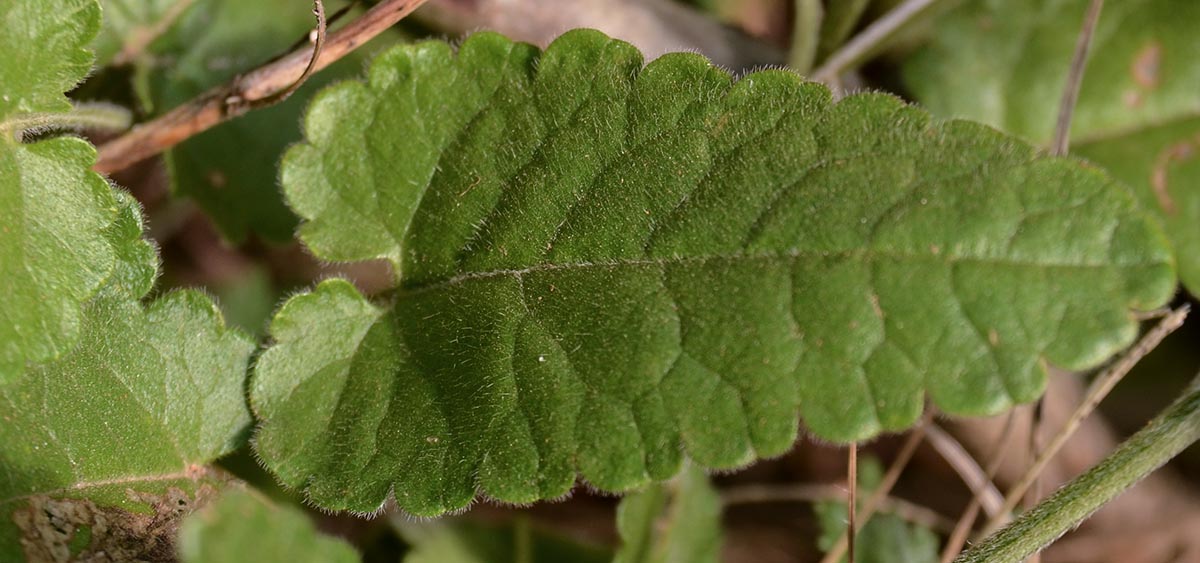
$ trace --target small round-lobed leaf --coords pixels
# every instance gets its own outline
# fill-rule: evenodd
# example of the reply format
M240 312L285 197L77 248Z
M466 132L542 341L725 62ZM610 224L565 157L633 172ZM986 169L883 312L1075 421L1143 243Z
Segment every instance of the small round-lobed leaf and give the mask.
M180 560L184 563L225 563L235 561L274 561L296 563L355 563L361 560L353 548L342 539L321 535L304 513L292 507L275 505L252 493L245 491L232 490L211 505L189 517L180 530L179 548Z
M92 59L85 47L98 30L100 13L95 0L8 0L0 4L0 146L0 278L6 282L6 295L0 302L0 386L16 380L31 364L49 361L70 349L78 338L82 323L80 307L100 288L113 269L116 253L103 234L117 217L117 205L107 183L90 169L96 157L94 148L82 140L61 137L25 145L19 141L26 128L46 122L38 116L72 109L64 94L88 73Z
M0 561L51 561L70 547L78 558L110 557L114 560L161 560L161 546L170 551L179 517L205 502L228 479L204 466L244 443L250 416L242 393L253 343L238 331L226 328L214 302L196 291L173 292L144 305L137 301L149 291L157 272L153 247L142 239L142 222L136 201L122 192L115 192L120 212L106 234L113 247L122 249L114 271L98 294L84 306L78 345L55 361L33 367L19 380L0 389Z

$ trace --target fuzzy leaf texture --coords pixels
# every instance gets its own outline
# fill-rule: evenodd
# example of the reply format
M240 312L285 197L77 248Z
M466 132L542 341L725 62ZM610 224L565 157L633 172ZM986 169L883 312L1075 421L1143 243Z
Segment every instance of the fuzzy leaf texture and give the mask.
M1115 177L1134 187L1140 202L1162 220L1175 245L1180 277L1192 294L1200 294L1200 43L1194 37L1200 21L1200 4L1191 0L1131 0L1105 3L1097 28L1072 124L1070 151L1105 166ZM1043 143L1051 138L1076 39L1089 0L968 0L938 21L932 44L906 64L905 75L917 98L937 114L975 119Z
M73 138L56 138L29 144L19 142L25 128L45 123L44 115L70 111L71 106L63 93L85 77L93 59L85 48L98 29L100 13L95 0L6 0L0 4L0 122L0 279L5 280L5 294L0 300L0 386L16 380L30 364L52 360L75 344L83 325L79 307L99 289L114 268L115 252L102 234L116 220L117 206L107 182L91 171L96 151L86 142Z
M653 484L622 499L617 511L617 528L623 542L614 559L614 563L717 563L720 559L722 501L702 470L688 465L673 482L665 484Z
M231 491L204 509L192 514L184 523L180 531L179 544L180 559L184 563L236 563L252 561L266 563L358 563L360 558L353 548L341 539L324 536L318 532L306 514L293 507L274 505L257 495L244 491Z
M753 73L737 80L696 54L673 54L644 66L639 52L626 44L587 30L567 33L543 52L493 34L474 35L454 54L446 43L430 42L388 51L373 62L366 82L347 82L319 93L305 121L306 141L286 153L280 173L286 197L303 220L300 236L319 257L330 260L390 259L398 273L397 288L386 299L372 303L345 281L331 280L286 302L272 322L273 345L258 361L250 399L262 421L255 446L266 466L321 507L372 511L390 494L409 512L432 516L468 505L477 493L514 503L561 496L572 488L577 473L600 490L624 491L673 476L687 456L704 468L731 468L788 451L797 436L798 414L818 437L838 441L861 440L910 426L920 415L926 395L950 415L988 415L1040 396L1047 362L1073 369L1094 366L1134 339L1137 325L1130 310L1158 307L1170 297L1176 281L1164 236L1122 186L1076 161L1046 158L1021 142L974 123L932 121L926 113L885 94L853 95L833 104L828 90L783 70Z
M214 304L199 292L176 291L143 306L137 300L148 292L157 273L153 247L141 239L142 225L137 205L130 196L118 192L121 210L107 237L120 254L117 267L99 294L83 308L80 343L58 360L31 368L19 381L0 389L0 561L60 561L68 553L82 561L105 552L115 560L160 560L163 551L171 554L178 516L209 499L226 479L204 466L243 443L250 419L242 391L253 343L240 333L225 328Z

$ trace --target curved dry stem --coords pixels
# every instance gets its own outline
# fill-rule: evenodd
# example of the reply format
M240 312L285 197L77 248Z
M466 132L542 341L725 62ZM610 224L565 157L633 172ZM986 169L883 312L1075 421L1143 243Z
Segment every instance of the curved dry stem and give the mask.
M301 75L289 85L281 90L262 99L253 101L250 109L272 105L284 101L300 88L304 83L314 72L326 40L327 30L327 23L324 5L322 0L314 0L314 7L313 12L318 24L309 40L313 46L312 54L307 65Z
M1092 0L1085 15L1083 24L1078 37L1065 88L1060 103L1054 138L1051 147L1051 155L1062 156L1068 154L1070 128L1074 111L1078 98L1082 80L1086 66L1091 42L1103 5L1103 0Z

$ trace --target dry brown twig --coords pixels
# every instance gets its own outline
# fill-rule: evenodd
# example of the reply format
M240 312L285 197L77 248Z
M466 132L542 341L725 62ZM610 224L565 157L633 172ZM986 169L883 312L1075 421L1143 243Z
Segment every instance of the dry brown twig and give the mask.
M307 79L314 73L317 62L321 55L327 36L327 22L323 0L314 0L314 14L317 20L317 26L309 39L313 46L312 53L307 64L299 77L294 80L286 87L259 100L248 101L246 110L272 105L284 101L300 88Z
M1064 90L1060 103L1054 138L1050 150L1052 155L1063 156L1067 154L1069 145L1069 136L1072 119L1088 58L1090 47L1103 5L1103 0L1092 0L1089 5L1079 34Z
M236 77L228 83L217 87L149 122L135 127L127 133L99 147L99 157L94 169L102 173L111 174L164 151L191 137L250 110L282 101L309 76L345 56L411 13L427 0L382 0L360 17L326 37L324 11L320 9L318 31L311 48L303 47L289 54Z

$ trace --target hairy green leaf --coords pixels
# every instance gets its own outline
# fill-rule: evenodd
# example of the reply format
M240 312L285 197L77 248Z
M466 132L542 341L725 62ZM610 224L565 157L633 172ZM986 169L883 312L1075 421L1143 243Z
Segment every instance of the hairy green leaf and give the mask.
M174 292L143 306L137 300L149 290L157 273L153 247L141 240L142 226L137 204L130 197L120 193L121 214L107 234L114 247L120 249L118 266L99 294L84 307L78 345L54 362L30 368L21 380L0 389L0 560L52 560L49 555L70 548L93 554L127 548L124 560L153 559L150 555L173 545L174 518L207 498L222 479L203 466L243 442L250 419L243 395L245 373L254 344L247 337L224 327L217 309L207 297L192 291Z
M706 475L698 468L689 465L676 480L666 484L653 484L643 490L625 497L620 503L617 513L617 527L623 544L614 559L614 563L671 563L716 562L720 560L721 522L721 499L709 483Z
M187 518L180 529L179 552L183 563L236 563L240 562L317 563L353 563L360 560L354 549L342 540L320 534L306 515L294 508L272 504L260 496L244 491L231 491L210 505Z
M299 120L307 101L323 85L361 72L363 58L351 55L311 78L302 88L281 104L252 112L189 139L167 153L167 162L175 193L194 198L230 241L241 242L252 232L268 240L278 242L291 240L297 219L284 205L277 184L277 164L286 147L300 139ZM156 59L144 61L143 101L157 112L166 111L287 50L315 26L310 2L290 0L200 0L155 46ZM338 3L327 2L331 14Z
M1144 207L1159 214L1176 246L1180 277L1193 293L1200 291L1200 156L1200 43L1195 40L1196 21L1200 21L1200 4L1190 0L1134 0L1106 3L1097 27L1072 126L1072 151L1107 167L1114 176L1133 186ZM917 98L939 114L977 119L1034 140L1045 141L1051 137L1074 46L1088 0L1019 1L969 0L940 20L933 43L906 66L907 79Z
M470 37L456 55L436 41L390 51L375 59L366 82L347 82L319 94L306 118L306 141L287 152L280 171L287 199L304 220L300 236L319 257L331 260L391 259L400 279L387 301L371 303L345 281L330 280L284 304L270 327L276 344L262 355L251 387L252 404L263 421L255 447L269 469L323 507L373 511L391 491L405 510L433 515L466 506L477 492L513 503L556 497L570 490L578 472L603 490L627 490L675 475L686 455L703 467L732 468L788 450L796 437L798 410L814 433L829 440L858 440L909 426L920 416L926 394L946 413L991 414L1041 394L1046 361L1073 369L1098 364L1133 339L1137 325L1130 311L1162 305L1176 284L1164 237L1124 190L1100 172L1070 160L1045 158L1023 143L973 123L931 121L925 112L879 93L850 96L834 104L827 89L780 70L733 78L695 54L668 55L644 67L636 49L595 32L578 30L561 37L543 53L490 33Z
M19 143L25 128L47 123L46 115L72 109L63 92L81 80L90 69L91 55L85 48L99 26L99 10L94 0L7 0L0 4L0 123L0 278L6 281L6 295L0 302L0 385L15 379L29 364L53 359L73 346L81 330L80 306L97 291L114 267L114 251L102 234L115 219L117 207L107 183L89 169L95 160L95 149L79 139L61 138L29 144Z

